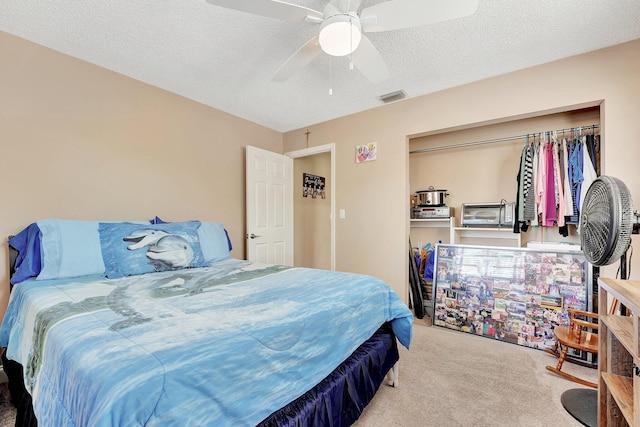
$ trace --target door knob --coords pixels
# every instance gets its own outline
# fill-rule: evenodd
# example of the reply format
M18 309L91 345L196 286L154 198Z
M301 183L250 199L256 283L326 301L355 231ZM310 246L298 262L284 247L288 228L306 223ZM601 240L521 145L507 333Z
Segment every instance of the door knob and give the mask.
M257 235L253 233L252 233L248 236L252 239L259 238L257 237L262 237L261 235Z

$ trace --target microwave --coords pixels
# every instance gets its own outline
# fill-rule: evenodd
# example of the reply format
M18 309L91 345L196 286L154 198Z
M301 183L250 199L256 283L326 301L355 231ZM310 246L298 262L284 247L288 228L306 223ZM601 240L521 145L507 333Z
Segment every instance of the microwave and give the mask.
M515 203L497 202L499 203L467 203L462 205L461 216L461 223L463 227L513 227L515 223Z

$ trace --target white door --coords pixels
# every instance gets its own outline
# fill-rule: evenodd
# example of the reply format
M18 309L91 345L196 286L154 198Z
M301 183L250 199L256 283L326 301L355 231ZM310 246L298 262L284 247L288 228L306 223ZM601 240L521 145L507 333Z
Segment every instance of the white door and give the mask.
M272 264L293 265L293 158L254 147L246 146L246 194L247 256L248 260Z

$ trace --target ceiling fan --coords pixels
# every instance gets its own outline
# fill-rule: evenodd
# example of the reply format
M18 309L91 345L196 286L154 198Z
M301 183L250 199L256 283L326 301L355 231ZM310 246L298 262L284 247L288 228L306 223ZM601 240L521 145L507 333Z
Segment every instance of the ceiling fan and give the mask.
M380 83L390 75L379 51L363 33L387 31L409 28L463 17L473 14L480 0L391 0L367 7L358 12L362 0L330 0L322 12L298 5L277 0L206 0L210 4L249 13L279 19L285 21L320 26L319 34L307 42L286 61L275 74L271 81L283 82L303 68L322 52L335 56L344 56L351 55L351 63L373 83Z

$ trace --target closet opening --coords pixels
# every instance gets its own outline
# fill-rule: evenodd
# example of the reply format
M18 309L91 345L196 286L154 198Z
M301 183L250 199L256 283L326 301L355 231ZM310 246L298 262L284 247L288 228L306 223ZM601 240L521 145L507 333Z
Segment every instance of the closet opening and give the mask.
M565 216L565 211L553 211L557 215L562 214L562 220L552 215L536 216L538 223L516 221L513 227L491 228L476 228L464 226L461 216L463 204L499 204L516 203L520 194L519 175L526 147L540 148L558 141L560 147L569 147L566 158L557 158L562 170L568 161L571 148L586 147L596 176L601 174L601 158L605 142L601 137L601 116L600 105L593 105L589 107L538 115L534 117L512 119L409 138L409 204L417 192L430 189L447 190L446 205L452 217L448 220L444 218L435 221L410 218L410 240L414 249L440 243L488 246L544 248L554 247L560 250L569 247L573 250L580 250L580 237L577 230L579 217L577 211ZM597 288L598 268L593 268L589 280L589 299L592 307L597 307ZM424 286L423 295L430 300L432 290ZM577 189L571 188L569 192L575 196Z
M455 218L455 227L462 226L460 214L463 204L484 203L517 202L518 190L518 176L524 147L528 145L540 146L553 140L554 130L556 140L572 148L584 140L588 149L596 175L601 175L600 160L603 142L600 136L600 106L586 108L458 130L409 139L409 173L410 197L431 187L447 191L446 203ZM548 221L542 226L531 226L521 233L521 245L526 247L529 242L544 243L568 243L579 244L579 237L576 228L578 217L577 213L567 216L568 231L566 235L561 234L558 225ZM449 242L451 235L447 230L433 230L428 227L422 227L418 230L411 227L412 242ZM496 244L496 242L480 238L469 241L474 244ZM560 161L563 168L565 160L561 157Z

